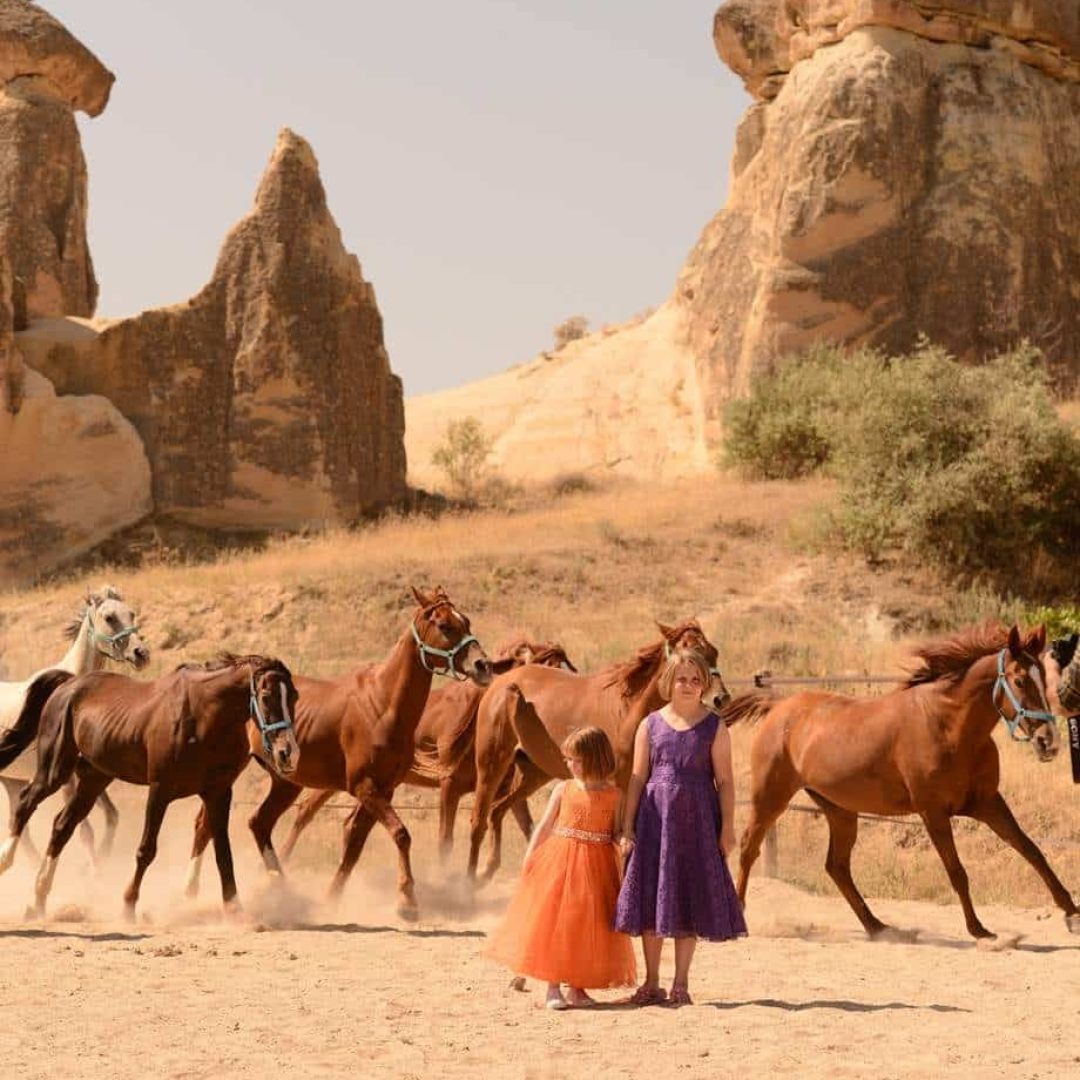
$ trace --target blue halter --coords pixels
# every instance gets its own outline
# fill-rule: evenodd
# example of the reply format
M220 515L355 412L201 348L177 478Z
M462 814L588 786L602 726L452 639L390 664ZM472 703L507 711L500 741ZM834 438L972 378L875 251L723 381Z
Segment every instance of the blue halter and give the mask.
M1019 723L1025 719L1047 723L1056 729L1056 718L1052 713L1039 710L1030 710L1022 705L1005 675L1005 663L1006 649L1001 649L997 659L997 678L991 692L992 700L999 717L1005 724L1013 740L1023 742L1031 741L1030 737L1021 731L1018 735ZM999 702L999 692L1003 692L1014 712L1012 719L1006 716Z
M481 645L474 635L466 635L454 648L447 650L431 646L422 640L418 632L415 619L411 624L412 635L419 650L419 659L424 670L432 674L439 674L451 677L456 681L467 681L469 677L455 667L457 654L471 644ZM446 665L444 669L436 669L428 664L428 655L442 659Z
M285 719L270 724L260 706L252 673L250 677L250 714L255 721L261 737L264 752L267 758L272 758L272 748L270 737L272 733L282 730L291 730L293 726L287 707L287 693L284 683L280 684L282 700L282 714Z

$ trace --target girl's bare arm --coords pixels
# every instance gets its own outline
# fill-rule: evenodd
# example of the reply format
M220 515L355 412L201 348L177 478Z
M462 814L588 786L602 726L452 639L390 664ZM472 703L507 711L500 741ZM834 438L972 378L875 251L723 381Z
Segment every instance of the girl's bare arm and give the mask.
M566 782L564 781L555 785L541 819L533 831L526 850L523 862L523 870L527 867L534 852L550 835L558 816L563 792Z
M647 719L641 721L635 734L632 771L623 807L621 830L622 837L631 844L635 840L634 825L641 794L648 780L650 772L650 749Z
M734 806L735 802L733 770L730 737L726 726L721 721L711 747L711 759L718 796L721 819L721 831L719 843L722 852L726 857L734 850L735 844L734 821Z

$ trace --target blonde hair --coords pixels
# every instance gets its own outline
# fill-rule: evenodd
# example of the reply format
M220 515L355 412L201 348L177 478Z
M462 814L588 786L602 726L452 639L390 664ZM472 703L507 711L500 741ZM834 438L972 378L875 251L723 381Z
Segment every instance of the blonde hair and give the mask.
M616 766L615 757L611 742L605 732L597 727L586 727L573 730L563 742L561 748L564 755L580 760L582 768L582 778L587 781L597 781L609 779L615 771Z
M702 680L702 693L710 686L712 674L703 658L695 651L680 649L671 654L661 674L658 684L658 692L664 701L670 701L672 697L674 680L677 669L681 666L692 666Z

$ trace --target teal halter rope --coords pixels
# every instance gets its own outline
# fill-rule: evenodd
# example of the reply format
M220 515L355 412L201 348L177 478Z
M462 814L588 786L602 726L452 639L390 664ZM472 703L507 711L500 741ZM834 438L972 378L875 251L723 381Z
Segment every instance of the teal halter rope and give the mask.
M87 624L89 640L93 643L102 642L109 646L113 659L121 659L117 646L131 636L137 633L139 628L134 624L119 631L112 635L103 634L96 630L94 626L92 609L87 610Z
M287 693L284 681L280 685L282 704L282 714L284 719L270 724L260 706L252 672L250 676L250 715L255 721L261 737L264 752L267 758L272 759L272 747L270 737L272 733L282 730L292 730L293 726L287 705Z
M1000 719L1005 723L1011 737L1014 741L1027 742L1032 740L1022 730L1018 735L1019 723L1025 719L1049 723L1056 731L1056 719L1052 713L1039 710L1030 710L1023 706L1005 676L1005 663L1006 649L1002 649L997 656L997 678L991 691L992 701ZM1015 714L1011 719L1006 716L999 701L999 694L1003 691Z
M454 648L447 650L431 646L422 640L418 632L414 618L410 625L413 638L419 650L419 660L425 671L432 674L438 674L450 677L457 681L467 681L469 677L455 667L455 661L458 653L469 645L474 643L479 646L479 640L474 635L466 635ZM428 659L429 655L443 660L446 665L444 669L437 669L429 665Z

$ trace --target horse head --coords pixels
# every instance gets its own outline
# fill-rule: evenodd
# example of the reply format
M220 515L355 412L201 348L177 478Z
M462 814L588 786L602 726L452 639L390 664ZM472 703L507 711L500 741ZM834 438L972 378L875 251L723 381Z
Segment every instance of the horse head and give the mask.
M150 659L150 651L143 641L137 626L135 612L123 599L119 591L111 586L105 586L101 591L88 593L86 599L87 605L82 617L87 623L89 638L94 648L106 658L122 663L130 663L137 671L145 668Z
M527 664L537 664L541 666L560 668L576 674L577 670L569 659L565 650L560 644L550 642L540 643L521 637L515 637L502 644L496 651L496 658L492 662L492 669L494 676Z
M252 656L250 680L250 716L259 730L263 752L267 761L280 775L287 776L295 771L298 763L299 751L294 731L293 721L298 695L289 670L281 660Z
M431 595L426 595L413 587L412 592L418 606L412 621L412 634L418 650L420 662L426 670L434 674L444 674L459 680L470 679L477 685L486 687L492 680L492 665L479 641L472 635L469 619L457 609L440 585Z
M1018 627L1014 625L1009 631L1005 646L997 655L997 677L991 694L995 707L1014 739L1031 742L1039 760L1044 762L1054 759L1060 748L1060 736L1047 697L1047 678L1042 656L1046 643L1046 630L1044 625L1025 638L1021 637Z
M682 650L694 652L703 660L710 674L709 685L703 689L701 700L703 705L713 711L718 711L724 707L731 698L718 667L718 650L708 639L696 619L692 619L675 627L657 624L664 638L665 644L665 658L669 658L678 651Z

